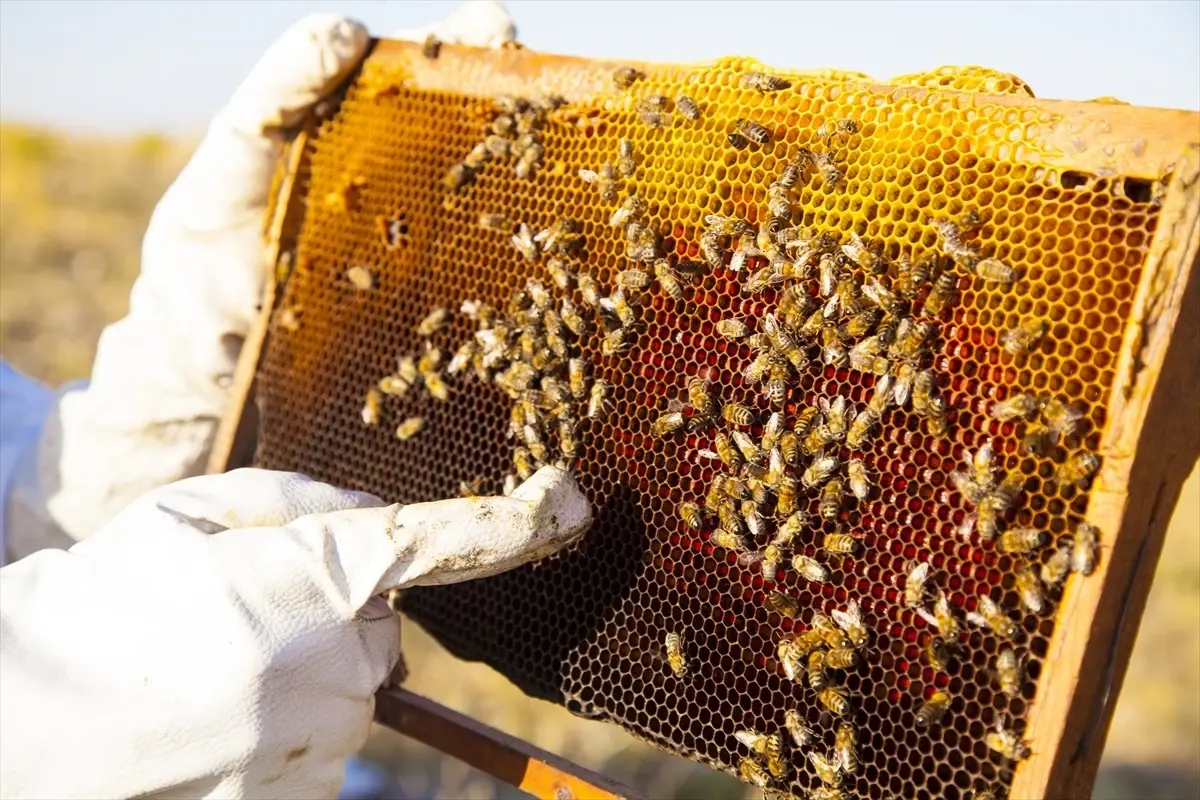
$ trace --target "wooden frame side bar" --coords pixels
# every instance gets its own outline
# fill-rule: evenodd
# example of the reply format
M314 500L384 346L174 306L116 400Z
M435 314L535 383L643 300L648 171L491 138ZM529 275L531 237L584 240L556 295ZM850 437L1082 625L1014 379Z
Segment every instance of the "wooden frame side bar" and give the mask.
M1011 798L1089 798L1172 511L1200 449L1200 377L1200 146L1191 146L1180 156L1127 324L1109 405L1109 419L1101 445L1103 464L1092 491L1086 519L1101 530L1101 549L1095 574L1068 581L1025 734L1034 756L1019 765L1009 794Z
M557 756L404 689L382 689L376 695L376 721L396 731L413 738L542 800L633 800L643 797L617 782L585 769Z

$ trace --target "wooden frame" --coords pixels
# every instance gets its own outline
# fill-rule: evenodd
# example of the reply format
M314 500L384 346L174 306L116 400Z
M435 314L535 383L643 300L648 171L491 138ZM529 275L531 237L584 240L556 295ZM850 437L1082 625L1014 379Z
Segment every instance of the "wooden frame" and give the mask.
M1092 492L1087 519L1114 535L1105 539L1096 573L1087 581L1070 581L1059 611L1059 619L1084 619L1089 625L1057 625L1025 732L1034 754L1018 765L1011 789L1012 798L1075 798L1090 794L1172 510L1200 449L1200 426L1188 411L1200 408L1200 210L1200 144L1192 144L1175 163L1166 198L1126 328L1109 405L1109 419L1101 445L1103 465ZM540 798L636 797L631 790L405 690L388 689L377 695L377 720ZM274 278L286 221L299 204L290 202L306 141L302 133L281 165L276 202L267 231L268 285L258 322L246 342L235 380L235 398L214 442L208 471L217 472L251 463L256 413L253 401L254 378L267 337L278 288ZM1181 313L1190 302L1193 313Z

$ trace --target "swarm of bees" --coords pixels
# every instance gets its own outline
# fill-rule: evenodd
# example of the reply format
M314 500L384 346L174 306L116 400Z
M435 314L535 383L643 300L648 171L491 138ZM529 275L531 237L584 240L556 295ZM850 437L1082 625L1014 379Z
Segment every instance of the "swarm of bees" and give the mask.
M815 175L826 192L836 191L847 179L839 154L866 135L859 121L831 119L791 155L766 191L756 224L734 216L707 214L698 237L698 262L666 254L659 231L668 230L636 184L643 157L630 139L621 139L611 160L577 174L613 210L607 221L622 245L625 263L606 288L583 269L584 225L565 217L540 230L496 211L479 215L479 228L511 242L514 267L544 271L548 282L530 276L501 309L473 299L459 309L477 328L450 356L426 340L424 353L401 357L396 371L368 390L361 417L368 426L379 423L384 396L401 396L421 384L435 400L448 401L451 381L470 372L509 396L513 471L503 479L506 494L545 463L569 469L581 455L579 428L609 412L612 390L584 352L593 335L602 360L622 358L639 343L644 309L655 292L680 303L703 274L723 269L735 275L743 296L775 304L759 317L732 314L713 322L716 334L745 356L741 396L724 397L701 369L649 424L650 433L680 450L686 440L715 472L707 486L680 499L676 511L685 529L761 573L766 619L789 626L775 641L775 661L785 677L805 688L834 733L828 748L797 708L789 709L771 732L738 730L740 778L765 790L783 789L798 771L812 775L810 798L850 798L845 785L860 769L856 700L844 678L871 659L869 617L854 596L827 614L804 608L786 586L792 575L810 585L837 584L845 562L860 556L869 538L845 524L848 510L878 494L870 453L892 408L913 412L931 439L949 439L955 412L941 395L933 352L963 280L1014 285L1022 273L994 256L985 256L978 235L987 222L977 211L929 221L938 248L904 257L862 228L851 232L796 224L795 188ZM1025 612L1044 615L1070 574L1090 575L1095 568L1100 532L1080 522L1071 537L1055 543L1046 531L1007 524L1019 511L1026 478L994 463L1003 441L981 442L949 480L969 510L958 531L1013 559L1016 593ZM1024 696L1026 659L1016 614L987 595L954 600L930 561L917 559L907 564L898 602L932 629L923 639L922 659L939 673L951 672L972 626L1001 641L991 674L1006 698ZM447 190L466 188L493 158L509 158L519 178L533 178L544 162L541 134L564 100L497 99L484 139L445 176ZM1042 456L1075 440L1082 412L1052 397L1012 394L989 409L995 421L1024 425L1021 451ZM702 118L701 106L687 95L648 94L632 100L633 115L651 129ZM805 377L827 369L857 371L874 379L857 402L846 395L805 400ZM996 344L1013 358L1032 353L1050 330L1046 320L1033 317L998 335ZM957 698L932 685L910 705L914 724L923 730L944 724ZM661 644L669 674L682 681L696 679L689 660L702 656L683 630L671 630ZM1096 455L1079 449L1061 458L1054 477L1063 486L1084 485L1101 465ZM771 145L776 133L754 118L732 120L726 139L736 150ZM1024 759L1030 752L1020 735L998 720L984 743L1007 761ZM750 71L740 84L765 96L791 88L787 79ZM416 324L416 333L427 340L450 327L452 314L437 307ZM394 435L403 442L425 430L426 418L412 415L400 422ZM617 89L627 92L647 75L624 66L611 76ZM374 275L359 266L346 276L359 289L374 288ZM1041 551L1053 544L1053 553L1037 567Z

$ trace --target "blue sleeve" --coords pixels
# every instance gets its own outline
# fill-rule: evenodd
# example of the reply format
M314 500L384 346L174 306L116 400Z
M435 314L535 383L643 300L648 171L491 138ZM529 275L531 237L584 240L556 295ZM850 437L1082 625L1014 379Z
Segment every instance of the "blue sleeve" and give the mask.
M5 361L0 360L0 566L5 558L5 527L13 479L23 456L36 446L44 421L51 409L56 396L55 392L16 370Z

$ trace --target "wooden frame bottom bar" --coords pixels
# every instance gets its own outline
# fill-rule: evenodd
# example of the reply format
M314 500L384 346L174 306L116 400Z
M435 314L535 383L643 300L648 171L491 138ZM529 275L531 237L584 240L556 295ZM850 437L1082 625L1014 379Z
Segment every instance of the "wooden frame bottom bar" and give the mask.
M578 766L564 759L406 690L397 688L380 690L376 695L376 721L397 732L417 740L542 800L635 800L644 797L618 782Z

